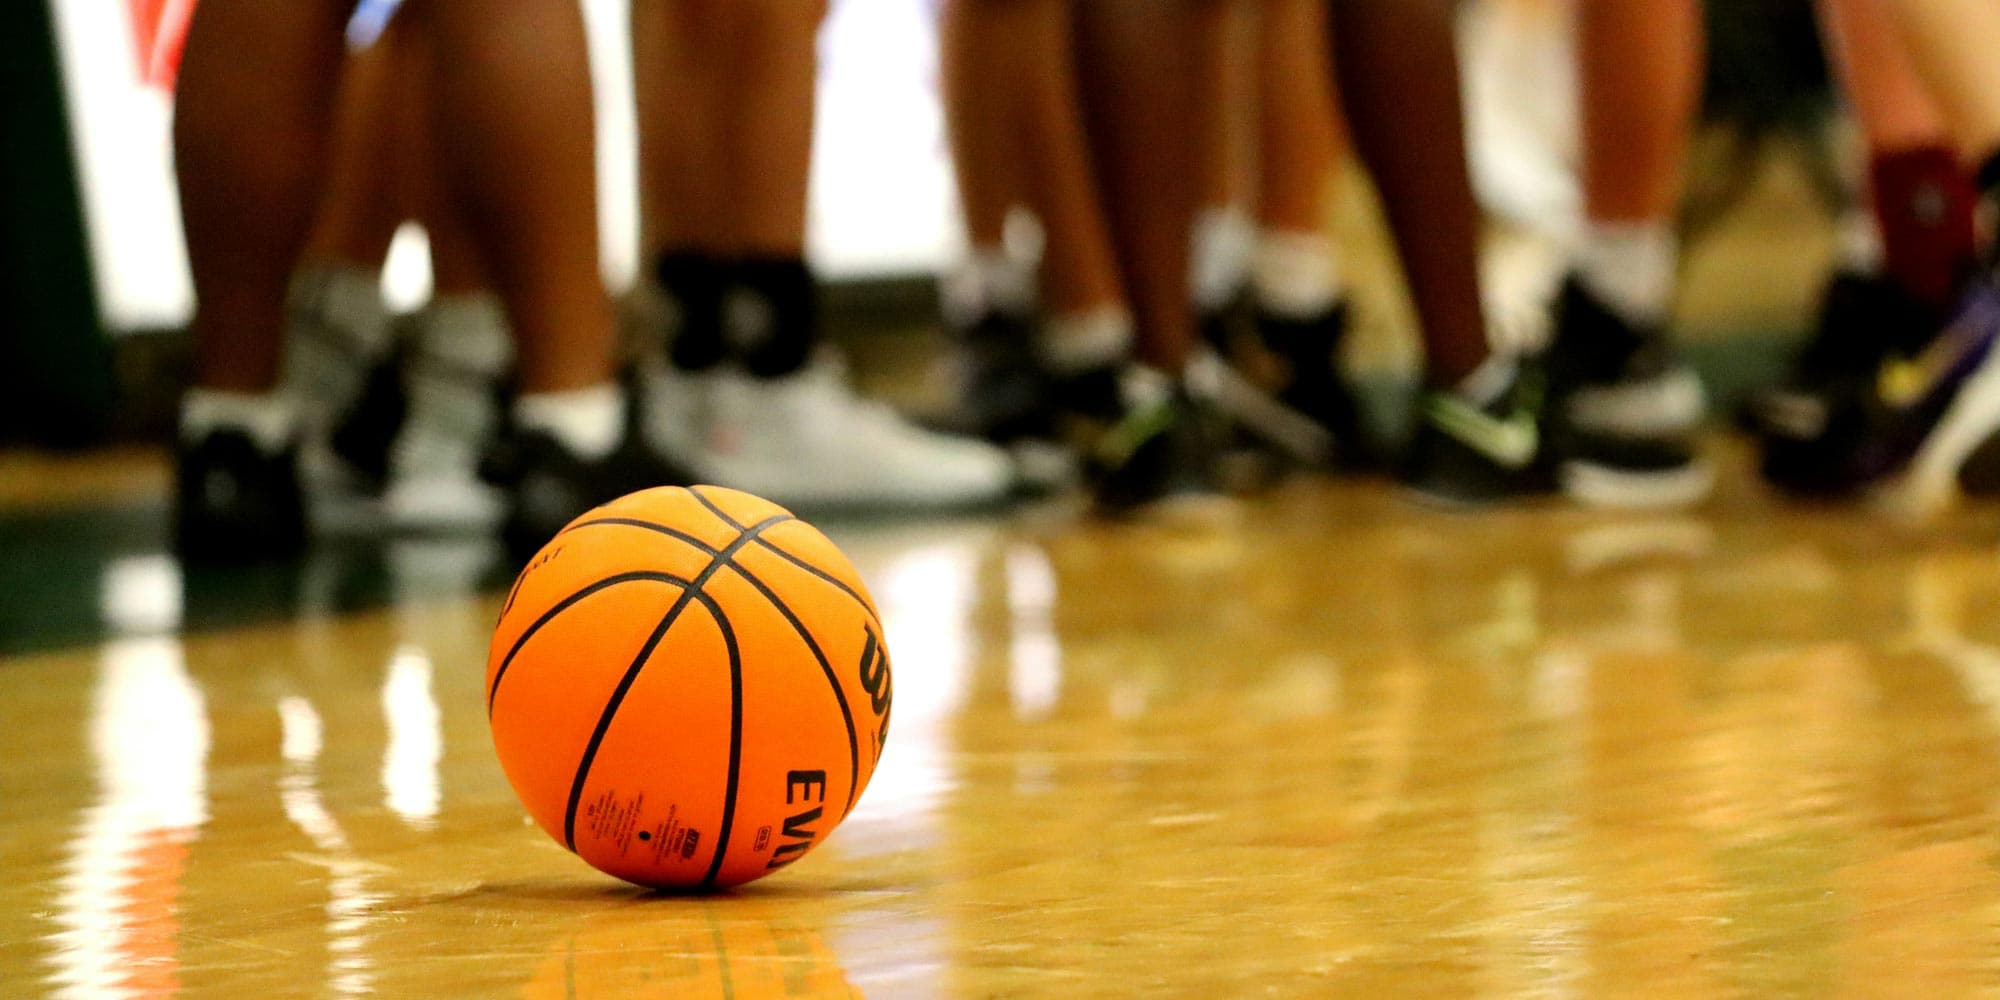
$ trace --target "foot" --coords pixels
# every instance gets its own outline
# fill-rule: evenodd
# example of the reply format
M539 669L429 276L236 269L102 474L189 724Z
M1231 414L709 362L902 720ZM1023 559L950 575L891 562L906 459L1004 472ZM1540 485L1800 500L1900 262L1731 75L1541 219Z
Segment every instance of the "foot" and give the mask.
M1405 484L1426 500L1449 506L1476 506L1554 491L1555 477L1544 432L1544 379L1537 360L1496 356L1458 389L1426 391L1420 399L1415 430L1401 471Z
M1884 470L1869 468L1866 461L1878 374L1888 357L1902 347L1920 344L1937 330L1942 319L1882 279L1843 272L1831 281L1823 298L1818 322L1782 384L1751 395L1740 415L1758 445L1761 475L1775 488L1805 496L1839 496L1854 493Z
M1572 279L1565 283L1557 314L1555 335L1547 354L1548 432L1561 488L1572 497L1593 504L1624 507L1663 507L1690 504L1705 498L1713 486L1713 468L1697 454L1697 440L1705 409L1705 395L1696 373L1673 353L1663 331L1636 328L1616 316Z
M733 371L714 376L710 427L699 458L702 474L719 484L757 494L782 505L806 508L957 508L997 502L1012 494L1017 481L1007 453L989 442L924 430L879 402L863 399L847 386L836 363L822 362L788 375L764 379Z
M1168 383L1158 373L1133 367L1119 374L1108 369L1078 377L1064 392L1079 403L1072 410L1096 426L1086 458L1086 474L1098 511L1110 516L1127 516L1147 511L1208 507L1226 499L1218 468L1228 432L1222 417L1181 385Z
M503 542L517 557L534 553L573 519L595 507L640 490L667 485L689 485L696 481L691 471L653 449L631 421L618 448L602 459L586 460L550 434L540 431L515 431L493 448L481 464L481 476L504 491L507 502L500 529Z
M274 453L265 450L242 431L218 428L193 443L182 443L178 452L174 520L177 547L183 558L192 562L243 563L291 557L304 549L305 521L296 445Z
M1337 356L1348 326L1348 307L1341 305L1313 317L1289 318L1260 311L1255 322L1262 342L1285 363L1286 377L1277 394L1277 401L1313 421L1329 438L1334 465L1355 470L1371 466L1375 456L1363 433L1358 404L1351 389L1339 375Z
M1970 466L1976 459L1990 458L1992 440L2000 427L2000 350L1996 350L1996 338L2000 338L2000 293L1984 279L1973 285L1956 314L1917 351L1893 354L1881 367L1864 433L1859 434L1847 464L1874 479L1887 480L1880 497L1892 510L1918 519L1938 514L1958 497L1961 481L1978 475Z
M990 310L955 332L946 381L951 400L943 410L922 420L925 427L941 433L981 439L1007 450L1014 461L1016 475L1024 487L1036 492L1052 492L1074 483L1078 474L1076 455L1061 437L1061 415L1054 396L1056 380L1035 349L1041 334L1032 316Z

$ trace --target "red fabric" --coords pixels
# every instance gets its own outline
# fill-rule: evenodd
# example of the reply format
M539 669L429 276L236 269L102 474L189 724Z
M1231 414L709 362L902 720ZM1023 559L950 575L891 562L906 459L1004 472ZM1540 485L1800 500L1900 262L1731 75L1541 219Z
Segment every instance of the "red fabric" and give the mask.
M127 0L137 49L138 76L147 84L171 91L175 83L188 28L195 5L195 0Z
M1972 182L1951 149L1939 145L1875 155L1869 163L1873 208L1883 240L1885 274L1908 293L1941 312L1951 307L1962 281L1975 262L1974 214L1976 197Z

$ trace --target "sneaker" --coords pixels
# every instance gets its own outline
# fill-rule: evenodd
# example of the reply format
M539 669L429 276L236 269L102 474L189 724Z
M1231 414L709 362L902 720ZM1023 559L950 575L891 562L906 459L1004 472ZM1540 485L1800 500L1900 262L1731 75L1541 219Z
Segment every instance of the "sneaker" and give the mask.
M516 431L496 443L481 461L480 476L505 491L507 504L500 528L501 537L509 551L519 556L534 553L573 519L593 508L640 490L667 485L688 485L698 481L691 471L649 446L633 413L619 447L600 461L588 461L576 455L551 435L538 431Z
M402 379L407 401L407 416L391 448L389 479L381 501L386 519L396 530L427 533L483 533L491 531L506 514L507 495L478 475L480 457L498 436L504 410L506 374L512 362L513 346L498 301L483 297L434 304L417 317L418 331L406 353Z
M1470 391L1426 391L1419 399L1415 429L1404 460L1402 481L1422 499L1448 506L1469 507L1552 492L1557 485L1544 430L1545 384L1538 360L1497 355L1467 381L1471 384L1490 380L1494 385Z
M1007 452L987 442L924 430L881 403L859 397L845 382L840 364L826 360L789 375L760 379L732 369L714 376L709 434L700 453L699 471L711 481L765 497L778 504L803 508L898 508L975 506L1000 500L1012 494L1017 482Z
M1969 462L1986 449L2000 425L2000 351L1995 350L1996 336L2000 336L2000 292L1984 280L1973 284L1953 318L1918 351L1893 353L1879 369L1867 432L1860 436L1847 465L1869 480L1885 480L1878 497L1891 509L1916 519L1932 516L1952 505Z
M1086 475L1098 512L1111 516L1128 516L1144 511L1201 510L1226 499L1218 471L1229 428L1219 413L1181 385L1163 386L1136 385L1142 373L1131 371L1120 373L1107 368L1069 380L1064 390L1079 417L1098 423L1086 456Z
M1942 319L1882 278L1843 272L1832 279L1824 294L1815 333L1804 344L1783 384L1751 394L1739 417L1758 445L1761 476L1778 489L1803 496L1838 496L1853 493L1882 471L1865 467L1863 441L1869 434L1878 373L1891 355L1937 330Z
M183 558L193 562L242 563L294 556L304 548L305 515L298 471L298 450L295 445L273 455L260 448L246 432L219 429L194 444L183 443L178 451L174 521L177 547Z
M372 276L341 268L304 268L295 278L288 303L284 383L290 395L300 401L304 429L299 466L310 525L316 533L341 534L378 531L383 525L380 499L387 480L390 447L404 417L400 364L401 341Z
M1376 452L1364 435L1359 407L1351 389L1339 375L1335 358L1346 335L1349 317L1348 306L1342 304L1324 313L1307 319L1285 318L1260 310L1255 321L1260 341L1283 362L1286 372L1276 401L1314 422L1325 434L1334 465L1355 471L1375 465Z
M1697 438L1705 411L1705 395L1697 374L1673 353L1663 331L1634 329L1608 310L1571 277L1561 292L1553 340L1546 354L1548 444L1556 458L1557 480L1567 494L1586 503L1623 507L1677 507L1701 500L1713 489L1714 469L1697 454Z
M981 439L1007 450L1014 462L1016 478L1024 489L1036 493L1050 493L1073 484L1079 479L1079 459L1061 435L1061 411L1055 400L1056 378L1035 349L1041 334L1032 316L990 310L954 332L953 345L945 361L943 380L951 397L944 408L919 420L924 427L940 433Z

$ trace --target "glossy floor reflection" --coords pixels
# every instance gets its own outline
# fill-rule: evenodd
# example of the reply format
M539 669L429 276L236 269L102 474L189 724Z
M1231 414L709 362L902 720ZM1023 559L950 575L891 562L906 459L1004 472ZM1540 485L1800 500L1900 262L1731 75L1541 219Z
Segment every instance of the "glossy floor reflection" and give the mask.
M1414 509L1378 487L1310 485L1259 502L1230 530L1081 525L1051 513L914 527L834 526L880 601L897 668L895 729L874 786L825 848L769 880L714 899L655 898L597 876L527 823L490 753L479 693L495 598L446 596L480 577L476 561L388 560L387 607L353 614L338 600L272 623L177 634L171 563L137 564L100 583L131 620L111 641L10 658L1 668L0 994L86 996L966 997L981 996L1967 995L2000 986L2000 522L1981 512L1918 535L1849 510L1784 510L1745 494L1690 517L1626 518L1555 508L1466 518Z

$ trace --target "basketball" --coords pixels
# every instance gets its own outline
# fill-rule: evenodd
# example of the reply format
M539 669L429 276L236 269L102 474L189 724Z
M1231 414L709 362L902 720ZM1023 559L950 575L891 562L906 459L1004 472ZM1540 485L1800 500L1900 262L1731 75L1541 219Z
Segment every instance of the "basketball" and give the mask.
M552 837L600 871L640 885L668 890L708 890L749 882L795 862L816 847L846 817L867 785L884 745L892 702L890 663L874 602L845 556L821 532L768 501L738 491L701 486L645 490L589 511L560 531L529 562L506 597L490 648L486 684L488 717L500 764L532 818Z

